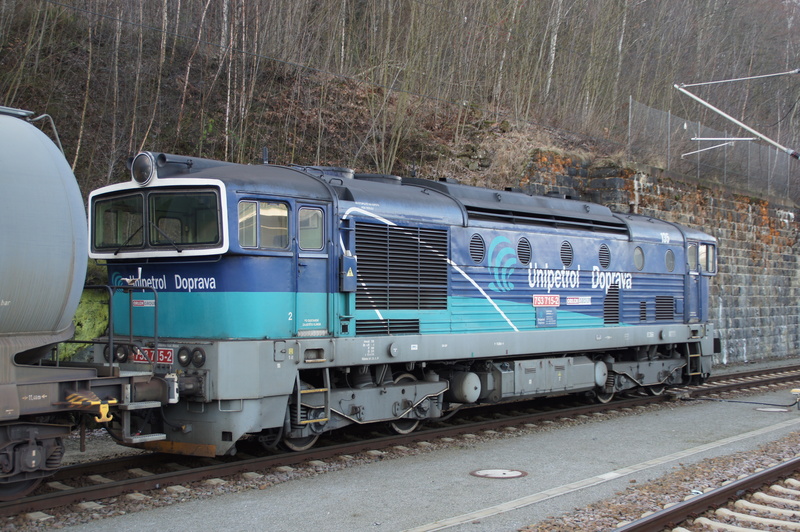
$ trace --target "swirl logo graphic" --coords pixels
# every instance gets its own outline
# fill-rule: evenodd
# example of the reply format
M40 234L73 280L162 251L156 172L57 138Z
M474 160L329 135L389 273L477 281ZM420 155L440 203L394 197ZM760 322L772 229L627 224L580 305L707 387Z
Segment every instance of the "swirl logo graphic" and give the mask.
M490 289L497 292L507 292L513 290L514 286L510 281L510 277L514 273L517 262L516 252L508 238L504 237L498 237L492 240L488 250L489 270L495 281L489 284Z
M126 284L128 283L123 282L121 274L118 272L114 272L111 277L111 286L127 285Z

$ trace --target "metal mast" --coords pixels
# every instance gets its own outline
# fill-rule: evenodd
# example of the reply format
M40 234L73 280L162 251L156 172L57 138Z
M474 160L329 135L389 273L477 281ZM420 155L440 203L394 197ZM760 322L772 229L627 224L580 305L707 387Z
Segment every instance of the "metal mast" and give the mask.
M795 159L800 159L800 153L784 146L748 126L712 105L686 89L688 87L732 82L780 76L791 74L800 74L800 68L793 70L779 73L740 78L691 84L675 84L674 87L681 92L742 128L779 149Z

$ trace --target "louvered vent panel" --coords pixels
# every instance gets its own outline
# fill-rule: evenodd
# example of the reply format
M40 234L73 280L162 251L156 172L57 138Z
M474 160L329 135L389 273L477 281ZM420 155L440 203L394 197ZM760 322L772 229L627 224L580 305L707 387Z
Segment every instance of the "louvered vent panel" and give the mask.
M411 334L418 334L420 330L418 319L392 319L390 320L356 320L356 336L363 336L388 335Z
M600 266L604 269L609 269L611 259L609 247L605 244L601 244L599 251L599 260Z
M618 284L612 284L609 288L605 297L603 310L604 324L619 324L620 320L620 292Z
M446 309L448 269L447 262L447 232L442 230L395 226L358 222L356 226L356 253L358 260L358 286L356 294L356 309Z
M560 253L561 259L564 266L568 268L571 266L573 259L573 249L571 243L567 241L563 241L561 246Z
M529 264L531 260L532 252L530 242L525 238L521 238L517 246L517 254L520 262L525 265Z
M640 321L647 321L647 304L645 301L641 301L639 307Z
M656 320L674 320L675 308L674 297L670 296L656 296Z
M485 257L485 243L482 237L477 234L475 234L471 237L469 250L471 259L477 264L481 263Z

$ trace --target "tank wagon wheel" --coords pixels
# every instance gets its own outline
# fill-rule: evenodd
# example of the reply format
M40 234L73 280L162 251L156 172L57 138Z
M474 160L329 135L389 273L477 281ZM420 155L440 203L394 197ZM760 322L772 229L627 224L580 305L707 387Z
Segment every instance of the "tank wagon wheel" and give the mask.
M314 446L319 438L319 433L304 437L294 438L284 437L281 443L285 448L291 451L298 452L307 450Z
M39 486L43 479L39 478L0 484L0 501L4 502L13 501L29 494Z
M655 396L660 396L664 393L666 389L666 385L652 385L650 386L646 386L646 391L648 395Z
M395 433L401 435L405 435L410 433L417 429L420 424L420 419L413 419L403 418L391 421L389 424L390 429ZM404 373L399 375L394 379L394 383L397 384L405 382L414 382L418 379L413 375L409 373Z

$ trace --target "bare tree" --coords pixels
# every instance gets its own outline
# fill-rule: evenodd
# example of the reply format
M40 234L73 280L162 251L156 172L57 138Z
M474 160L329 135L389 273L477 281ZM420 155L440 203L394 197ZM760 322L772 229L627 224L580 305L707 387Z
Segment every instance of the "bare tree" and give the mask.
M93 48L93 25L88 25L88 44L89 48L88 53L88 65L86 71L86 75L83 105L81 113L80 123L75 150L71 167L74 173L80 152L81 144L86 124L86 114L90 97L91 91Z

